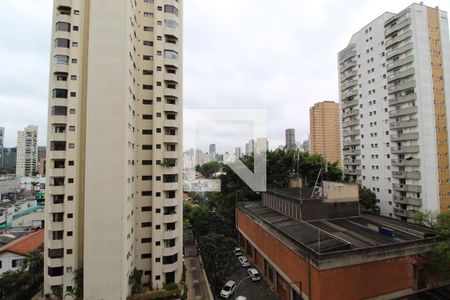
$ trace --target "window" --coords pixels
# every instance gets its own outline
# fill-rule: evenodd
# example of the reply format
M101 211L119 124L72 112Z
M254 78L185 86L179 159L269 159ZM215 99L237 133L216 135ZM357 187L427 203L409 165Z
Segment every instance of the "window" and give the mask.
M153 61L153 56L145 55L143 55L143 60L146 60Z
M141 254L141 259L147 259L151 258L151 253L143 253L145 254Z
M58 72L54 73L55 76L57 81L67 81L68 73L65 73Z
M144 39L143 44L145 46L153 46L153 42L151 41L145 41Z
M144 99L143 102L143 104L148 105L152 105L153 103L153 101L152 100Z
M152 160L143 160L142 163L142 165L152 165Z
M73 26L73 30L76 31L80 30L79 29L79 26Z
M55 55L55 59L57 64L63 64L68 65L69 61L69 56L61 55Z
M71 75L71 80L77 80L77 76L75 75Z
M169 28L176 29L178 27L178 23L174 20L170 20L166 19L165 21L164 19L165 26Z
M69 255L73 253L73 250L71 249L67 249L66 252L67 255Z
M148 85L144 84L143 87L144 90L153 90L153 85Z
M67 231L67 236L70 236L68 237L73 236L73 231Z
M23 263L23 259L13 259L12 262L11 266L13 267L11 268L16 268L21 267L22 263Z
M178 15L178 10L175 6L171 5L165 5L164 8L164 12L167 13L171 13L176 15L177 17Z
M152 223L150 222L142 222L141 225L142 228L151 227L152 225Z
M151 243L152 242L152 238L150 237L146 238L142 238L141 240L141 243Z
M68 90L66 89L62 89L57 88L53 89L52 93L52 97L55 98L67 98L68 94Z
M164 50L164 57L166 58L173 59L177 59L178 55L179 54L175 51L171 50Z
M143 75L153 75L153 70L143 70Z
M145 206L141 207L141 209L142 212L147 212L152 211L152 207L150 206Z
M56 38L55 41L55 47L68 48L70 48L70 41L69 39L61 38Z
M152 191L142 191L142 196L152 196Z
M144 12L144 17L153 18L154 16L154 14L149 12Z
M151 181L152 180L152 176L150 175L145 175L143 176L142 177L142 181Z
M152 145L142 145L142 150L152 150Z
M67 116L67 107L63 106L52 106L51 109L51 115L54 116Z
M74 218L73 217L73 213L68 213L67 215L68 219Z
M59 240L63 239L64 233L64 231L53 231L52 234L52 239L55 240Z
M153 32L153 27L145 26L143 28L144 31L149 32Z

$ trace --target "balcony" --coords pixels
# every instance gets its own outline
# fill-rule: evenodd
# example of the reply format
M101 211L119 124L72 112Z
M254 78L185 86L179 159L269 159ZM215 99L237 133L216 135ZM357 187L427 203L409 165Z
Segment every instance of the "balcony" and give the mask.
M173 82L177 82L176 83L180 81L179 75L177 74L171 73L167 73L167 71L164 75L164 80Z
M359 120L357 119L353 119L353 120L342 122L342 127L345 128L351 126L359 125Z
M172 214L166 214L168 215L164 214L163 217L163 222L165 223L178 222L180 218L180 215L178 213L174 213Z
M390 105L395 105L405 103L416 100L417 97L415 93L410 93L410 94L402 96L395 97L390 99L389 102Z
M409 106L411 107L401 108L397 110L394 110L389 112L389 117L397 117L406 115L413 114L417 113L417 106Z
M163 189L166 190L180 190L182 186L182 182L165 182L167 183L163 183ZM169 222L167 219L165 222Z
M400 179L406 179L419 180L421 177L421 173L418 171L392 171L393 178Z
M341 64L345 62L347 60L356 56L356 50L351 50L349 49L354 49L354 45L352 45L351 48L347 48L341 56L340 54L339 61Z
M47 266L50 267L55 268L59 267L64 266L63 258L51 258L47 259Z
M412 127L417 127L418 125L418 120L416 119L409 119L411 120L407 120L395 122L390 123L390 129L392 130L396 129L400 129Z
M342 101L341 104L341 109L345 109L358 105L358 100L354 99L356 100L346 101Z
M341 91L343 91L351 87L356 86L358 81L356 80L350 80L343 83L342 83L340 87Z
M176 230L165 230L163 233L163 239L171 239L176 238L180 235L178 235L178 231Z
M403 46L396 48L390 50L386 52L386 60L387 60L397 55L399 55L407 51L412 50L413 46L414 45L410 42Z
M419 136L420 135L416 132L411 132L413 133L403 133L399 134L391 135L391 138L390 136L392 142L404 141L409 140L418 140Z
M410 29L408 29L404 31L404 32L397 36L390 39L387 39L385 43L385 47L387 48L408 38L412 36L412 30Z
M343 150L343 155L347 156L351 156L356 155L356 156L361 154L361 151L358 149L351 149L347 150Z
M52 177L60 177L65 175L65 169L63 168L51 168L47 169L47 174Z
M409 55L409 56L404 57L400 59L394 61L394 60L390 63L387 64L387 71L389 71L395 68L402 66L406 64L411 63L415 60L414 59L413 55Z
M411 24L411 18L407 18L402 21L390 27L385 30L385 37L387 37L391 34L396 32Z
M343 173L347 175L352 175L361 176L361 170L355 169L345 169L344 168Z
M415 73L415 69L412 67L407 69L406 70L390 74L387 78L387 82L389 83L396 80L410 76L414 75Z
M170 58L164 58L164 65L169 66L175 66L177 69L179 66L179 64L178 59Z
M180 265L180 263L179 262L175 262L171 264L163 264L163 272L166 273L170 272L174 272L179 269Z
M395 191L406 192L421 193L421 185L407 184L393 184L393 188Z
M173 97L177 97L178 99L179 95L179 91L176 89L169 88L165 88L164 91L164 96Z
M359 109L353 109L351 110L346 110L342 115L343 118L351 116L359 115Z
M50 203L52 204L47 204L46 207L48 206L47 211L53 213L60 213L64 212L64 204L56 204Z
M422 206L422 200L421 198L411 197L402 196L398 195L394 195L393 199L395 203L410 205L414 206L418 206L418 207Z
M351 129L349 130L343 130L342 134L344 138L345 137L357 135L361 134L359 129Z
M402 217L413 218L416 213L417 213L416 211L400 209L398 208L394 208L394 214L397 216Z
M346 62L341 66L340 71L342 73L343 73L350 68L355 67L357 65L357 61L355 60L350 60Z
M341 81L342 82L350 78L357 76L357 72L356 70L352 70L354 71L347 72L341 75L340 79Z
M391 153L394 154L401 154L414 153L418 153L419 151L419 146L401 146L399 147L391 147Z
M403 167L408 167L406 166L413 167L419 167L420 165L420 159L392 159L391 162L392 166Z
M344 165L352 165L357 166L361 165L361 160L359 159L344 159L343 162Z
M53 222L49 221L51 222L46 222L45 226L51 231L59 231L64 230L64 222Z
M391 94L397 93L397 92L413 88L417 85L416 84L415 80L407 80L395 85L391 83L390 85L389 83L388 93Z
M343 99L345 99L349 97L355 97L358 93L358 91L354 89L350 90L349 90L341 93L342 100Z
M64 248L64 244L63 239L59 240L47 240L47 247L51 249L53 249Z
M343 143L344 148L346 146L355 146L360 145L360 140L358 139L355 139L351 140L346 140L348 141L344 140Z

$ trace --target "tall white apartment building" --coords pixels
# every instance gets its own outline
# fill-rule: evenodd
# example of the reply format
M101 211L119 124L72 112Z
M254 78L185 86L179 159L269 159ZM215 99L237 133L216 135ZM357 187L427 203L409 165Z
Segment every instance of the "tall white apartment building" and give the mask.
M182 236L182 66L182 0L98 0L94 1L72 0L54 0L49 96L48 125L45 254L44 292L64 295L76 286L75 274L83 273L84 299L125 299L131 292L129 277L135 268L142 272L141 283L154 289L162 288L164 284L181 281L183 269Z
M36 171L37 164L38 158L38 149L37 145L38 133L38 126L30 125L25 127L23 131L18 131L17 136L17 147L16 170L16 177L20 177L33 176Z
M448 152L449 143L447 130L450 126L447 112L450 108L450 47L448 17L446 12L419 4L413 4L399 13L385 13L353 35L348 46L338 54L340 90L344 173L347 178L371 189L376 193L381 214L404 220L410 220L418 209L435 211L450 209L449 161Z

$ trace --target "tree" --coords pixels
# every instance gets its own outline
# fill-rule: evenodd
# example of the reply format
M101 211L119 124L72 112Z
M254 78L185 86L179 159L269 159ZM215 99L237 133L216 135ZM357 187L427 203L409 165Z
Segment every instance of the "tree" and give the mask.
M196 166L196 171L201 173L204 177L209 178L211 178L214 173L219 172L222 168L222 164L216 161L211 161L200 166Z
M74 298L75 299L83 299L83 281L84 275L83 268L81 268L74 271L74 275L73 280L75 284L75 286L68 290L66 294Z
M232 223L227 220L221 215L217 213L206 211L199 215L193 222L193 227L196 237L199 238L206 235L210 233L214 233L222 235L229 237L235 237L234 230Z
M42 271L44 267L43 249L43 245L40 246L40 247L36 249L29 253L29 254L24 260L22 265L22 269L23 271L27 271L34 275L42 275Z
M221 234L214 233L210 233L199 238L199 243L200 249L204 263L205 269L210 276L212 285L217 288L223 283L227 276L229 276L236 267L236 263L229 263L236 261L233 252L235 245L235 241L232 239Z
M435 227L437 223L437 215L435 212L428 210L424 211L420 211L414 214L413 218L415 222L419 224L420 225L432 228L436 228Z
M200 205L192 208L192 210L188 216L188 221L189 219L190 224L194 226L198 219L199 219L205 214L209 211L208 210L205 206Z
M135 268L134 268L132 272L129 276L129 283L132 287L132 294L138 294L143 292L144 291L143 287L141 283L142 273L142 271L140 271Z
M428 270L432 273L445 280L450 279L450 212L446 211L441 213L436 216L435 220L434 230L436 230L437 236L436 234L437 243L431 252L426 263Z
M359 201L360 203L365 209L372 210L376 207L376 194L369 189L365 187L360 187L359 192Z

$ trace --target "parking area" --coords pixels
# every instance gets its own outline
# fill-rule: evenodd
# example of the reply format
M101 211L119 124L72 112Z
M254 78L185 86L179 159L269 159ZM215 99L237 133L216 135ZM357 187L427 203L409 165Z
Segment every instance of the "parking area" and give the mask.
M241 283L237 289L235 294L229 299L234 299L238 296L245 296L249 300L279 300L279 297L275 293L271 291L262 279L256 282L252 282L250 278L248 278ZM247 268L242 267L239 265L234 273L227 279L235 281L237 285L240 280L248 276L247 272ZM216 299L221 299L218 295ZM250 267L254 267L253 265ZM237 263L237 257L236 260Z

